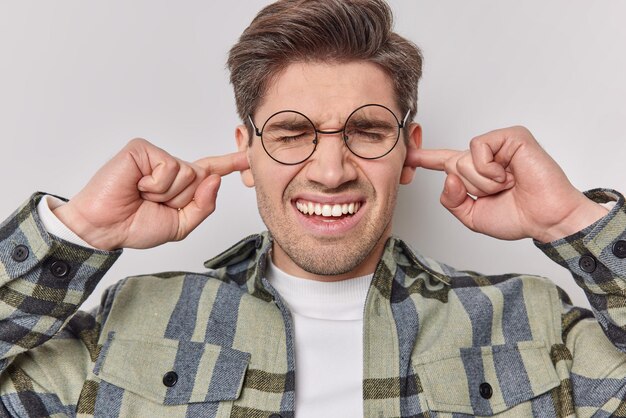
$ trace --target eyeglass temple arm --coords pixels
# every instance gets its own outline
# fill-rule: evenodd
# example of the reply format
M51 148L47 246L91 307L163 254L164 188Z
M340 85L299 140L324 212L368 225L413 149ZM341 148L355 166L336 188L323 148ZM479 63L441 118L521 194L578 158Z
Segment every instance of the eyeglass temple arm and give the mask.
M247 116L251 124L254 129L255 133L256 136L261 137L262 135L258 128L256 126L252 119L251 115L249 113Z
M404 128L409 117L410 113L411 110L409 108L406 113L400 125L400 128Z

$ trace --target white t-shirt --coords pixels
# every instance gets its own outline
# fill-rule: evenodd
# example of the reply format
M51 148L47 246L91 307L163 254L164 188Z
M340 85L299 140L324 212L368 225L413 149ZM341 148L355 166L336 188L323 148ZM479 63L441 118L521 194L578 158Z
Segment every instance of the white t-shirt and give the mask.
M359 418L363 417L363 398L362 391L363 369L363 318L366 295L372 279L372 275L335 282L321 282L293 277L280 270L270 262L267 269L266 277L279 294L292 313L295 335L296 384L295 388L296 400L296 418L315 418L324 417Z

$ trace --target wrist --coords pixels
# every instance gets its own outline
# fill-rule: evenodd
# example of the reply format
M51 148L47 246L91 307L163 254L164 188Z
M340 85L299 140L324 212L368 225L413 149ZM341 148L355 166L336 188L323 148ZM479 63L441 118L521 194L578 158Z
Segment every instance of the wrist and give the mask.
M99 250L110 251L121 248L105 235L101 229L94 226L82 216L81 212L74 207L71 202L64 204L52 209L52 212L58 219L62 223L79 238L90 246Z
M536 239L541 242L545 243L557 240L571 235L582 230L596 222L607 214L609 210L601 205L583 196L580 204L576 206L574 210L569 213L562 221L557 224L545 229Z
M44 195L38 203L37 206L37 212L45 230L51 234L65 241L73 243L80 246L94 248L88 243L82 239L69 228L55 215L53 211L60 206L66 204L66 201L52 195Z

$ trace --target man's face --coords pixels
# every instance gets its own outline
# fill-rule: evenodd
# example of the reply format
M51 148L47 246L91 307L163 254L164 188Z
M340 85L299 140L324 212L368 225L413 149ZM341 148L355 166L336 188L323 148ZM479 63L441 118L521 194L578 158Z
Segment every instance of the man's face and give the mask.
M399 184L411 182L414 170L404 165L408 147L402 138L390 153L376 160L364 160L351 153L344 144L341 134L320 134L316 152L305 162L293 166L283 165L273 160L265 153L259 137L253 137L252 144L248 147L248 134L244 126L237 128L237 140L240 149L247 150L251 169L242 174L244 184L255 187L260 215L274 239L273 260L278 267L291 275L320 280L337 280L368 274L374 270L391 230L391 222ZM309 63L294 63L281 73L269 87L253 118L259 129L271 115L282 110L295 110L309 117L319 130L330 131L342 129L349 114L359 106L372 103L384 105L393 111L400 121L403 116L397 107L392 82L382 69L374 64L361 61L337 64ZM408 152L420 147L421 131L415 123L410 129ZM313 208L318 205L322 211L321 215L305 213L302 207ZM348 213L332 217L332 212L348 208Z

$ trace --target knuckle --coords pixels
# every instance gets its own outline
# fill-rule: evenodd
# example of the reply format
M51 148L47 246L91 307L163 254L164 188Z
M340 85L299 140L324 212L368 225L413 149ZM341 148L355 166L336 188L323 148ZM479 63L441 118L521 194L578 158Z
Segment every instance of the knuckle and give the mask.
M210 171L208 167L206 167L199 165L194 165L195 171L196 171L198 176L204 179L210 175Z
M190 168L193 171L194 179L197 178L203 179L209 176L209 170L206 168L200 165L196 164L192 164Z
M455 167L458 172L462 172L466 171L472 167L473 166L473 162L470 155L466 154L467 155L464 155L456 161Z
M486 139L484 135L480 135L472 138L469 143L471 148L479 146L484 143Z
M524 126L520 125L518 125L513 127L513 129L516 135L515 136L518 140L525 141L532 140L533 136L529 129Z
M180 171L180 163L174 158L167 158L163 160L163 163L165 170L170 171Z
M126 149L135 150L139 150L149 148L153 146L150 142L145 139L140 137L137 137L130 140L129 140L125 146Z
M189 165L185 164L180 167L180 173L182 178L187 182L191 182L196 179L196 174L193 168L192 169Z
M130 140L129 140L127 144L130 145L145 144L149 142L145 139L140 137L136 137Z
M444 171L448 174L457 172L458 170L459 159L454 158L450 158L444 162Z

